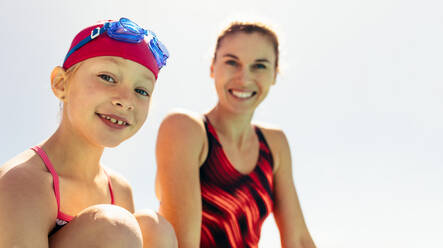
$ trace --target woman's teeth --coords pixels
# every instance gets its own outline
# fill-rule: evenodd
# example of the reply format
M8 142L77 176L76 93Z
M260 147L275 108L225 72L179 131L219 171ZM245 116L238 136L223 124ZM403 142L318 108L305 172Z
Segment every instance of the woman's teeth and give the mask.
M239 98L248 98L254 95L255 92L251 91L252 92L248 92L240 91L230 90L233 95Z
M115 124L122 125L122 126L125 125L125 127L128 123L124 121L120 120L117 120L108 116L101 114L100 115L101 117L110 121Z

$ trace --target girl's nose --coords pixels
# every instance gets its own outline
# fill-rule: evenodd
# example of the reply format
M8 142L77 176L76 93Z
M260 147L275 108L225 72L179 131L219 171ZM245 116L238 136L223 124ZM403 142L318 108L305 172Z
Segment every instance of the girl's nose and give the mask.
M111 101L113 105L124 109L125 111L129 111L134 109L134 105L132 100L131 102L131 93L123 89L119 91L117 96L113 98L112 99Z
M134 106L131 104L129 104L129 101L124 101L121 99L113 99L112 102L113 105L116 106L123 108L124 110L128 110L129 111L134 109Z

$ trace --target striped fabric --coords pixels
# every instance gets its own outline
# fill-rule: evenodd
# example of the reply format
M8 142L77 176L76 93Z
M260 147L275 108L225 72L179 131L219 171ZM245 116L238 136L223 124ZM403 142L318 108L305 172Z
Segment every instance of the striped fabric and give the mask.
M239 248L244 247L258 247L259 238L262 224L267 216L272 212L274 196L273 193L273 159L269 148L264 137L259 128L255 127L256 133L259 139L260 147L259 156L256 167L250 174L246 175L240 173L232 166L225 154L219 141L214 128L206 117L205 123L209 144L209 150L207 159L200 169L200 177L202 200L202 211L201 247L235 247Z

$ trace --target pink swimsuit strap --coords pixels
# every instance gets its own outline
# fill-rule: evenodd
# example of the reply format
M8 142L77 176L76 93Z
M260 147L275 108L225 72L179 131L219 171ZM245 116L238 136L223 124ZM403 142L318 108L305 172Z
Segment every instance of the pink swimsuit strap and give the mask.
M49 172L50 172L53 178L53 186L57 204L57 212L58 210L57 218L70 222L73 218L73 217L64 213L60 211L60 198L59 181L59 177L54 168L54 167L48 157L44 150L39 146L36 146L31 148L34 151L40 156ZM110 177L106 171L104 171L108 179L108 185L110 192L111 200L111 204L115 204L114 200L114 196Z

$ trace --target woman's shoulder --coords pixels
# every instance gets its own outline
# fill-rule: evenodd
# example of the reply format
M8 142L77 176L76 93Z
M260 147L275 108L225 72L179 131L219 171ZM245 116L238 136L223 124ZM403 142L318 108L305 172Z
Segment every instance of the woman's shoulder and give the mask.
M271 151L273 157L274 163L274 172L279 168L282 163L282 161L286 161L290 155L290 150L287 138L283 130L277 126L272 124L264 123L254 123L255 126L259 128L263 135Z
M182 136L186 137L193 136L193 137L198 136L205 136L205 128L204 119L205 119L204 115L186 110L182 109L176 109L169 113L164 119L160 127L160 132L162 131L174 132L174 134L179 136L178 138ZM174 130L179 131L175 133Z
M191 128L203 127L204 129L204 115L198 113L183 109L174 109L164 118L163 123L167 122L168 123L183 125L184 125Z
M257 122L259 123L254 123L253 122L254 126L258 127L265 137L266 141L270 144L268 145L278 146L283 145L286 141L286 136L284 132L281 128L276 125L267 123Z
M193 164L200 166L206 158L208 147L205 124L205 116L200 114L184 110L175 110L167 115L160 126L158 133L156 149L157 160L165 161L164 159L170 160L171 156L178 160L184 161L188 159ZM171 151L175 151L172 154Z

